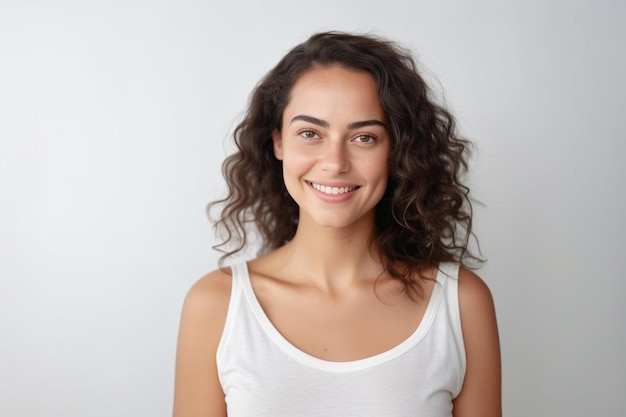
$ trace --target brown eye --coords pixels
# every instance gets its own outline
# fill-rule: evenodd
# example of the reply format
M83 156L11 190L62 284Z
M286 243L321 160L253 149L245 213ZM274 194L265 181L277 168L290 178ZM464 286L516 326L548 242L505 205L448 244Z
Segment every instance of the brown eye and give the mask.
M319 137L317 133L311 130L305 130L300 132L297 134L305 139L316 139Z
M373 143L377 140L376 139L375 137L370 135L362 134L363 135L359 135L354 138L353 141L360 143L367 144Z

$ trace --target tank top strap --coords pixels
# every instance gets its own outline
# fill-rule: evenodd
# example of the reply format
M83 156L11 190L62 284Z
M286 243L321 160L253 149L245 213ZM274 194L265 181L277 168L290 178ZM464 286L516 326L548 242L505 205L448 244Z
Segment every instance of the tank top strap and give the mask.
M233 286L237 285L239 288L242 284L242 281L246 279L248 275L247 268L247 262L241 261L231 265L232 274L233 278Z
M458 308L458 277L460 268L460 264L448 262L444 262L439 265L439 269L436 280L443 290L443 295L446 299L448 304L452 306L456 305Z
M225 324L217 350L216 355L218 362L227 346L233 331L239 312L243 296L243 289L245 284L244 280L248 278L247 267L247 263L244 261L231 265L232 277L231 282L231 292Z
M466 367L466 361L465 350L462 331L458 292L458 283L460 267L459 263L444 262L439 265L439 272L437 276L437 282L441 285L445 301L448 319L450 323L454 340L460 355L462 376L464 375Z

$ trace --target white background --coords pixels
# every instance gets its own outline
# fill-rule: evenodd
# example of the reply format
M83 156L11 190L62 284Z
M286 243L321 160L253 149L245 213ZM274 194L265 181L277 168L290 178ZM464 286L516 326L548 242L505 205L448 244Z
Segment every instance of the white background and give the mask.
M224 190L219 167L228 148L228 138L256 81L290 48L318 30L371 31L395 39L415 51L421 65L457 115L462 133L478 143L471 179L474 196L485 204L476 208L476 230L488 263L480 272L494 292L502 339L505 415L512 417L541 416L614 416L626 414L624 386L626 344L623 271L626 135L626 62L624 50L626 8L623 1L442 1L374 0L296 2L292 1L40 1L0 1L0 416L166 416L171 414L175 344L180 308L185 292L197 278L216 267L215 241L203 207Z

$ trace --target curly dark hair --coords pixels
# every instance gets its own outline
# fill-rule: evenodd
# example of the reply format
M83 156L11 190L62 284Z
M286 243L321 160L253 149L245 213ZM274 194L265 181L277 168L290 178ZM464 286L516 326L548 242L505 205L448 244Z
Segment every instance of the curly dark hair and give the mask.
M309 69L336 65L370 73L376 81L380 103L388 118L390 137L389 179L386 191L375 210L375 241L386 271L393 277L412 287L416 285L415 273L421 275L422 265L451 261L467 265L467 261L482 261L468 250L472 224L472 211L468 187L461 182L466 170L470 142L458 136L453 115L435 102L410 53L390 41L373 36L333 32L313 34L307 41L292 49L259 83L253 92L244 119L234 130L234 138L238 151L225 160L222 170L228 186L227 197L209 204L223 207L215 226L224 232L224 241L213 248L225 253L221 260L242 250L246 244L249 224L255 226L263 242L261 253L281 247L295 236L300 211L284 185L281 162L276 159L273 151L272 132L281 129L283 112L290 98L290 92L296 80Z

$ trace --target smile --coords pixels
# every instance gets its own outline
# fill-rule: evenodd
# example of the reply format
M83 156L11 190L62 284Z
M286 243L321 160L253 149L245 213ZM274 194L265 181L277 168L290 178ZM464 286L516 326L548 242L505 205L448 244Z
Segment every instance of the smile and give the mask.
M310 182L311 186L315 189L325 194L334 195L343 194L351 192L357 189L357 186L341 187L333 187L319 184Z

